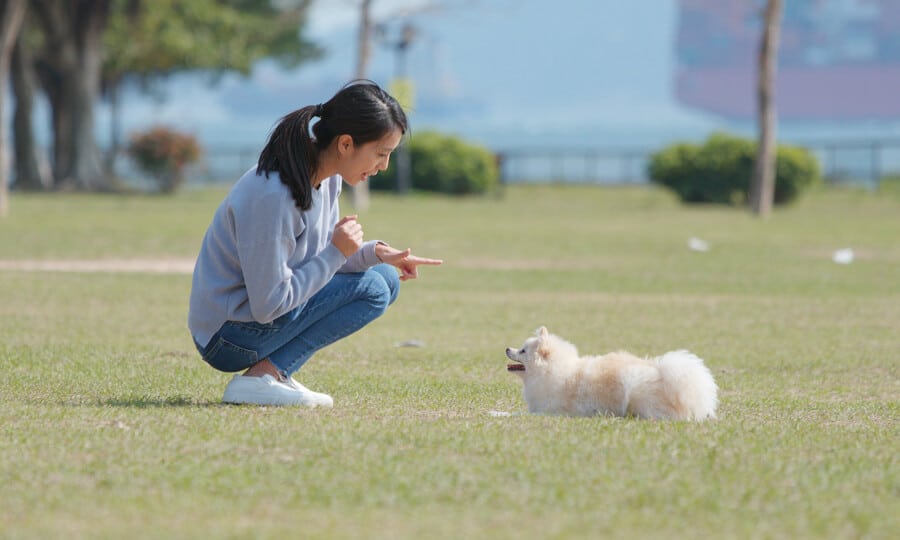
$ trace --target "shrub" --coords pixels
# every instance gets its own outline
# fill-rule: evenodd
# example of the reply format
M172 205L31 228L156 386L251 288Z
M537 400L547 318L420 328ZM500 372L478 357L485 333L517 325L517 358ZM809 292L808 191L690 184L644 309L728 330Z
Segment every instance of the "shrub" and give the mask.
M160 191L166 193L172 193L183 184L185 179L185 168L199 159L201 154L201 148L195 137L161 126L157 126L147 130L133 134L127 149L128 153L140 169L156 179Z
M494 188L499 183L499 172L494 155L486 148L468 143L456 137L443 135L432 131L424 131L411 136L407 142L410 161L410 184L413 189L459 195L470 194L482 194ZM371 187L375 190L394 190L397 184L397 153L395 153L387 171L371 179Z
M778 204L793 202L803 191L823 182L821 168L815 156L807 149L800 147L782 145L778 147L776 154L776 179L774 197L774 202Z
M683 202L693 203L704 202L723 204L746 204L751 184L756 152L756 143L750 140L722 133L714 133L701 145L685 143L674 144L652 155L648 164L648 174L652 182L665 186L675 192ZM805 148L779 145L776 152L776 172L774 202L780 204L791 202L803 191L821 180L821 170L813 154Z

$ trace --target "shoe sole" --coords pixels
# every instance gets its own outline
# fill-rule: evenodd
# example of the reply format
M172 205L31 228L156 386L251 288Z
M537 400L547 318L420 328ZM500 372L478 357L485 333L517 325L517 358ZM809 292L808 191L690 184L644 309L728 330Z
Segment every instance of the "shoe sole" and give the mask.
M316 408L319 404L299 401L271 399L271 396L258 394L255 395L251 394L241 398L227 397L223 397L223 403L235 405L248 405L271 406L301 406L309 408Z

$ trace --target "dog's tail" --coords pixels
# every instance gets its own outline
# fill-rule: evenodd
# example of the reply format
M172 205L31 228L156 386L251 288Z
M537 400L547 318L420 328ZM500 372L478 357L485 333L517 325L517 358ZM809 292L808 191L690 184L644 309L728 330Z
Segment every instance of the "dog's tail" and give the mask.
M718 401L717 394L718 388L709 369L705 366L702 359L686 350L679 350L666 353L657 359L657 365L664 385L670 398L677 409L683 411L687 419L694 420L714 419Z

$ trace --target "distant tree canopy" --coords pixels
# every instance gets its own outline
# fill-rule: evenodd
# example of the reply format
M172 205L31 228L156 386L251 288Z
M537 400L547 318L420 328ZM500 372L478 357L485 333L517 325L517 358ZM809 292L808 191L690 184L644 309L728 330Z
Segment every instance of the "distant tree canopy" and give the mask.
M106 56L103 70L104 80L115 80L127 75L143 78L163 77L178 72L203 70L215 74L229 71L248 74L256 61L265 58L275 59L284 67L292 67L321 54L321 50L305 38L302 33L310 0L300 0L276 2L269 0L151 0L114 0L114 5L104 37Z
M16 46L17 58L12 75L17 107L31 107L35 93L44 92L49 99L53 124L52 179L33 178L42 168L35 166L36 157L33 129L29 121L15 123L16 167L16 185L28 189L65 186L77 189L108 189L112 188L109 167L103 167L95 137L93 108L102 94L109 98L117 111L118 88L124 81L135 80L148 87L160 79L178 72L203 71L214 77L226 72L249 73L257 61L268 57L289 68L318 56L322 51L304 37L304 31L310 0L33 0L28 3L29 14ZM15 110L19 118L30 118L30 111Z

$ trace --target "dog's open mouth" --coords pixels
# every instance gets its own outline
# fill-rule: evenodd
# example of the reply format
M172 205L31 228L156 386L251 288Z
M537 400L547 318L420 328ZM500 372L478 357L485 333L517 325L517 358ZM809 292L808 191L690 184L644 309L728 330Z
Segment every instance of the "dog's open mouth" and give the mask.
M523 364L517 363L509 363L507 366L507 370L510 371L523 371L525 370L525 366Z

